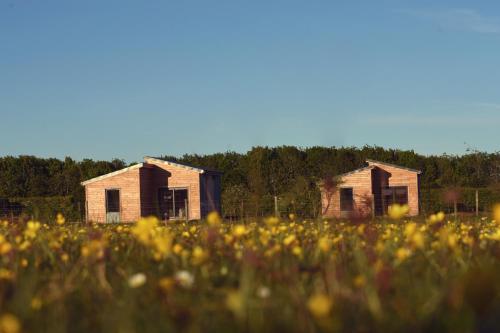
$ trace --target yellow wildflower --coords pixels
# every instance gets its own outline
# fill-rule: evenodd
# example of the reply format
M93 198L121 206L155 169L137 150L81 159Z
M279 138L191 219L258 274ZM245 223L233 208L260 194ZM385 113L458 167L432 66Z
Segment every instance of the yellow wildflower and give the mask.
M153 247L154 255L157 260L163 259L169 256L171 252L172 237L169 232L165 229L160 229L162 230L157 231L152 240L151 246Z
M2 255L10 252L12 248L12 245L8 242L2 242L4 243L0 243L0 255Z
M497 203L493 208L493 219L498 223L500 223L500 203Z
M236 237L240 237L246 234L246 229L244 225L235 225L233 229L233 235Z
M388 214L391 219L397 220L403 218L409 211L409 207L408 205L404 205L394 204L388 207Z
M266 218L264 222L265 222L266 225L270 226L274 226L278 224L279 224L280 221L279 218L275 217L270 217Z
M445 219L445 215L444 212L441 211L436 214L431 214L427 220L429 224L432 224L436 223L441 222Z
M175 279L174 279L170 277L164 277L159 280L158 284L161 290L166 293L170 292L174 287L176 282Z
M283 244L286 246L288 246L296 240L296 236L293 234L288 236L283 240Z
M14 279L14 274L13 272L9 270L4 268L0 268L0 280L10 280Z
M64 262L67 262L69 259L69 255L67 253L63 253L61 256L61 260Z
M366 282L366 280L364 276L362 275L358 275L354 278L353 282L355 287L360 288L364 286Z
M132 227L131 232L140 242L146 245L150 244L156 228L158 224L158 219L155 217L148 217L146 218L142 218Z
M62 225L65 224L66 221L64 216L60 213L58 213L56 217L56 222L58 225Z
M33 297L30 303L30 305L33 310L38 310L42 308L43 303L41 299L37 297Z
M312 296L308 299L307 306L310 312L314 317L319 318L323 318L329 315L333 304L331 300L327 295L323 294L316 294Z
M411 251L408 249L403 247L398 249L397 249L395 254L396 258L399 262L402 262L406 260L411 255Z
M302 257L302 248L299 246L294 246L292 250L292 253L296 256L300 258Z
M173 252L177 255L178 255L182 252L183 248L182 245L181 245L177 243L177 244L174 245L172 251L173 249Z
M21 267L25 268L27 267L29 263L27 259L23 258L20 263Z
M26 228L24 232L24 236L31 239L35 238L38 230L39 230L41 226L40 222L30 221L27 222Z
M245 307L244 298L240 291L234 290L236 291L231 291L227 294L226 301L226 306L236 317L242 319L245 315Z
M0 315L0 332L5 333L17 333L21 331L21 324L17 317L11 314L7 313Z
M209 226L216 227L220 225L222 221L220 216L218 212L214 211L210 212L207 217L207 222Z
M205 261L208 257L208 253L199 246L197 246L193 249L192 256L192 261L193 265L199 265Z
M322 236L318 241L318 247L321 251L325 253L329 252L332 246L333 245L331 240L326 236Z

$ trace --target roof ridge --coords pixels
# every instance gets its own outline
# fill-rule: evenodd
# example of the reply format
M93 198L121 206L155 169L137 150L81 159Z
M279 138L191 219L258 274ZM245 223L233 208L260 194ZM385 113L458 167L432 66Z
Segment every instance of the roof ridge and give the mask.
M362 171L366 169L370 169L375 167L374 166L368 165L363 167L355 169L351 171L336 175L335 177L341 177L345 176Z
M143 167L145 163L138 163L122 169L121 169L99 176L90 179L79 183L83 186L101 180L112 177L131 170Z
M196 171L200 173L203 173L207 170L205 169L188 165L163 159L154 157L146 156L145 155L144 160L147 164L148 160L163 163L169 165L175 166L191 170Z
M376 163L393 167L406 170L408 171L415 172L419 174L423 173L422 172L421 170L414 169L398 165L391 163L381 161L370 159L366 159L365 161L370 164L371 163Z

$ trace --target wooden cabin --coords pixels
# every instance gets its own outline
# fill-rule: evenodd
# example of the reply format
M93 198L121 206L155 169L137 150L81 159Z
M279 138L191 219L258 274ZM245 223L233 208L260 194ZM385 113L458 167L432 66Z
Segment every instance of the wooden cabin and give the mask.
M409 216L415 216L419 214L419 177L421 171L373 160L366 160L368 165L359 169L339 175L332 180L323 182L320 186L323 218L346 218L354 216L381 216L387 214L388 207L394 203L409 205Z
M221 211L221 172L204 168L199 168L150 157L145 157L144 162L107 174L80 183L85 187L86 213L86 221L105 223L118 222L132 222L137 220L141 217L156 216L163 220L195 220L204 218L211 211Z

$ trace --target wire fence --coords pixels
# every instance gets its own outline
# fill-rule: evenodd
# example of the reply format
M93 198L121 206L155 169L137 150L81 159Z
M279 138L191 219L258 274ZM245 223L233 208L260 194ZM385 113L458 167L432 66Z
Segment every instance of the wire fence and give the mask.
M169 205L146 205L121 203L118 220L130 222L135 221L138 217L154 215L163 220L190 220L205 216L211 210L220 210L225 219L232 221L273 216L288 217L291 213L300 218L316 219L322 217L322 208L320 197L296 200L287 196L278 196L266 195L259 197L254 196L223 201L212 207L198 203L192 203L187 200L178 200ZM64 197L55 198L30 198L0 199L0 220L7 220L12 222L25 221L32 219L48 222L55 221L58 213L62 213L68 222L78 222L93 221L104 222L109 220L105 206L89 209L85 203ZM500 190L488 188L464 188L455 190L433 189L421 189L419 196L419 213L425 216L439 211L468 215L478 215L489 214L494 204L500 202Z

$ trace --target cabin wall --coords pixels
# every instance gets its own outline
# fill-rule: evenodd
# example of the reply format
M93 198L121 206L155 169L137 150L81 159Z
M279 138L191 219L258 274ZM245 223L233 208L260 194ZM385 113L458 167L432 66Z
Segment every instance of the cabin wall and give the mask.
M399 168L371 162L368 164L371 165L376 166L390 174L388 181L388 186L392 187L395 186L408 186L408 196L409 216L415 216L419 214L419 188L418 173L400 168Z
M375 204L377 209L377 200L380 201L380 187L406 186L408 189L408 196L409 216L415 216L419 214L419 176L417 172L412 171L401 168L389 166L385 164L380 163L369 162L369 165L377 168L366 168L343 176L339 178L340 183L335 191L331 194L327 193L322 187L321 191L322 211L323 217L330 218L335 218L348 217L341 214L340 207L340 188L353 188L354 214L364 216L372 214L372 200L375 199ZM379 211L382 208L378 207Z
M141 207L140 203L141 199L140 188L140 169L136 168L117 175L85 185L87 221L103 223L106 222L106 189L120 189L120 221L125 222L129 222L136 221L141 215Z
M219 174L211 173L204 173L201 178L201 213L204 218L209 212L214 211L221 212L221 178Z
M192 220L199 219L202 217L201 212L200 183L200 174L198 171L179 166L171 165L161 162L156 162L148 159L147 164L156 166L158 168L163 170L168 173L168 183L163 182L164 174L163 175L158 170L156 173L155 179L151 184L157 188L149 191L156 194L159 186L167 186L170 188L186 188L188 191L188 217ZM153 198L152 201L158 200Z
M340 208L340 188L353 188L354 214L362 215L362 216L371 214L371 199L372 191L371 172L370 168L341 177L339 180L340 182L337 189L332 194L328 194L325 190L321 190L322 209L323 217L330 218L342 218Z

